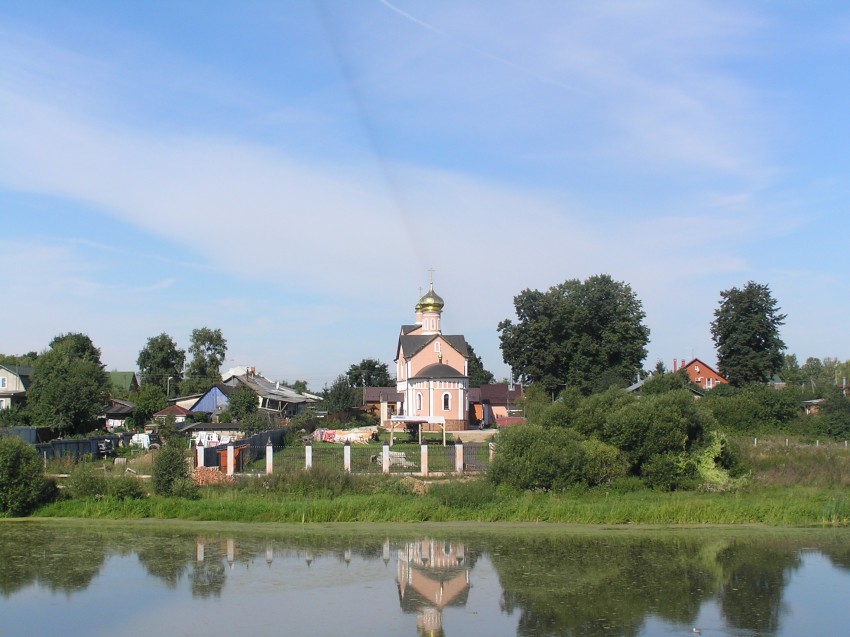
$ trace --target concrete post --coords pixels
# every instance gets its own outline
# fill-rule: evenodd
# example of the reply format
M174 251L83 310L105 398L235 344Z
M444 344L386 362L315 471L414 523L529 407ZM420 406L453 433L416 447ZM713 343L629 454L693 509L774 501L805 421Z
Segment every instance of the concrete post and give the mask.
M270 437L267 441L266 450L266 474L270 476L273 472L273 446Z
M495 443L491 441L491 442L488 443L489 453L489 462L492 463L494 459L495 455L496 447Z
M464 471L464 454L463 445L459 440L455 446L455 468L457 473L462 475Z
M421 444L421 457L420 455L421 463L421 475L428 476L429 472L428 465L428 448L427 444Z
M305 466L308 471L312 468L312 444L308 441L305 447Z
M344 457L343 455L344 463L344 470L347 474L351 472L351 445L349 441L344 442Z
M389 474L390 470L389 445L385 442L382 448L382 472L385 474Z
M234 447L231 443L227 447L227 470L226 474L229 476L232 476L234 472L235 456L234 451Z
M205 466L205 459L204 461L205 453L205 449L202 441L199 440L198 444L196 447L196 451L197 467L202 468Z

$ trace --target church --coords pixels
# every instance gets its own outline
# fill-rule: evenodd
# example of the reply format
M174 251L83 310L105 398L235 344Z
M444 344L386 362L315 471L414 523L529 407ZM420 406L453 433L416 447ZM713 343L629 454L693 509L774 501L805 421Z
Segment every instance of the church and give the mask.
M401 326L395 358L397 383L396 388L399 401L393 421L399 422L422 423L423 431L434 430L460 431L466 429L469 418L468 347L463 335L447 335L442 333L441 320L444 301L434 290L432 279L428 291L415 306L415 323Z

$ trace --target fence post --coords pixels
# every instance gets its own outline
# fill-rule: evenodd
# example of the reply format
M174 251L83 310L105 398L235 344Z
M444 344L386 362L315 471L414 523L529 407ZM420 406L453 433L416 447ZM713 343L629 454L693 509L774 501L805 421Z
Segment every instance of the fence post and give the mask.
M312 468L312 445L309 440L305 446L305 466L308 471Z
M226 474L229 476L232 476L234 472L235 456L234 451L234 447L232 444L228 444L227 449L227 470Z
M427 444L422 443L421 446L420 458L421 462L421 475L427 476L429 472L428 465L428 448Z
M463 445L459 438L455 445L455 469L458 474L463 474L464 468L464 456Z
M385 475L390 473L390 467L389 444L385 441L382 448L382 471Z
M344 470L347 474L351 472L351 445L349 440L344 443L344 452L343 456L344 462Z
M488 443L489 455L489 463L492 463L494 459L495 455L496 446L494 442L493 443L492 441Z
M272 442L270 436L267 441L266 448L266 474L270 476L273 472L273 447Z
M754 447L758 446L757 445L757 438L754 438Z
M203 444L202 440L199 439L196 449L197 467L201 468L205 467L205 448Z

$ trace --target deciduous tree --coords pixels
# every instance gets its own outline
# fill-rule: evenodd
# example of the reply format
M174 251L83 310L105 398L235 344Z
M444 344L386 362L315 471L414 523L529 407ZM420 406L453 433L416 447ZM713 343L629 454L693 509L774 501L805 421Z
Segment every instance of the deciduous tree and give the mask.
M479 387L493 382L494 376L491 372L484 368L481 357L476 353L471 345L467 344L468 356L468 375L470 387Z
M137 363L141 376L142 385L152 384L158 386L166 395L170 389L176 390L183 377L186 351L178 348L176 342L165 332L157 336L149 338L145 346L139 353Z
M97 416L101 413L108 396L109 381L100 360L100 351L84 333L71 333L58 336L51 341L49 350L36 359L28 392L28 407L34 423L49 426L61 434L83 433L94 428Z
M188 351L193 357L187 369L186 377L180 386L180 391L184 394L204 392L212 387L215 383L219 381L220 369L226 355L227 343L222 334L221 330L204 327L192 330L191 343Z
M583 282L573 279L552 287L546 292L526 289L513 299L518 321L504 320L498 326L504 360L525 383L541 383L549 394L559 393L564 386L577 388L584 394L607 389L613 385L624 386L634 381L647 352L649 329L642 323L645 316L642 305L628 284L615 281L608 275L596 275Z
M352 364L349 368L346 374L348 384L352 387L386 387L395 384L395 380L391 378L387 364L372 358L367 358L356 364Z
M783 353L785 346L779 335L779 327L784 324L786 315L782 313L768 286L750 281L742 289L734 288L721 292L721 301L715 312L715 319L710 326L718 357L718 370L732 385L740 386L753 382L766 382L782 368L784 362Z

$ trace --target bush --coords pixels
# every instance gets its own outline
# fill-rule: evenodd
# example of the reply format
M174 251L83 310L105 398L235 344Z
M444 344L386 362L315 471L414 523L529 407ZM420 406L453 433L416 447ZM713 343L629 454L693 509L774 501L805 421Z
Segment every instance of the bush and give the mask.
M641 468L641 475L648 486L654 489L669 491L696 488L696 466L684 455L669 451L664 453L653 455L644 462Z
M200 496L200 492L197 484L190 478L179 478L172 482L170 496L181 498L192 500L197 500Z
M6 516L20 516L27 515L39 505L55 497L55 484L44 477L40 459L34 447L15 437L0 437L0 513Z
M124 475L110 480L109 479L108 490L109 495L119 500L141 499L146 495L145 490L140 480L134 477Z
M164 446L157 452L153 462L152 471L152 479L154 491L160 495L171 495L176 482L180 480L190 480L191 476L189 466L183 449L178 440Z
M78 499L101 497L107 496L109 489L107 479L103 470L92 462L81 462L73 468L65 484L67 493L73 498Z
M585 456L581 445L582 437L573 430L558 427L548 428L537 425L524 425L509 428L501 432L496 439L497 452L488 472L489 479L495 484L523 490L562 490L577 484L585 484L584 466Z
M595 439L582 441L581 445L585 455L584 472L585 480L589 486L596 486L610 483L614 480L626 476L628 472L628 463L623 454L617 448Z
M701 444L707 432L716 428L713 416L699 401L695 401L688 391L680 390L657 395L644 396L641 400L624 406L608 416L605 423L604 440L616 446L626 454L634 472L643 474L642 465L651 457L669 452L676 453L688 452L691 448Z

